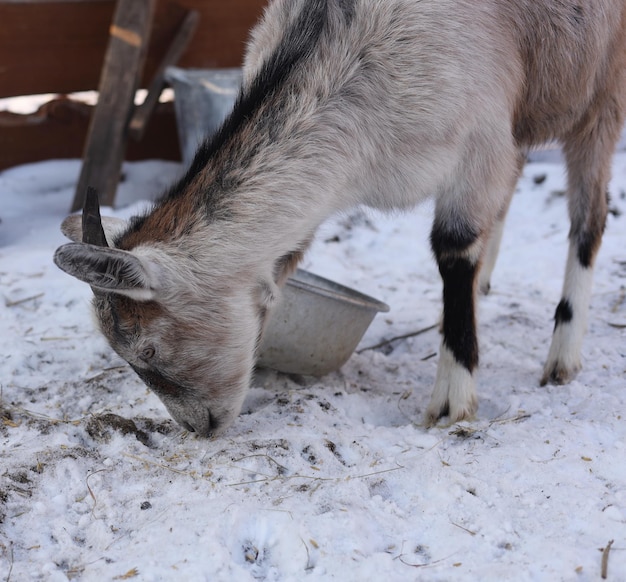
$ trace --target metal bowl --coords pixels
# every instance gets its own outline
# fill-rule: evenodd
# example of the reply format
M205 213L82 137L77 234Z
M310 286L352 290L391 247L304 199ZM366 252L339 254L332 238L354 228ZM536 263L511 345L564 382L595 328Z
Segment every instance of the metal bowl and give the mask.
M388 305L361 293L303 270L298 270L287 281L279 301L272 311L261 341L257 365L287 373L322 376L341 367L349 358L377 313L389 311Z

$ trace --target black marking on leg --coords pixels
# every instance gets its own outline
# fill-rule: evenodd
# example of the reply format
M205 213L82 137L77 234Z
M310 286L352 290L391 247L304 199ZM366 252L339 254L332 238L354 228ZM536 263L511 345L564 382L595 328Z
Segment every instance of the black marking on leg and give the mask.
M555 322L555 329L561 324L570 322L573 318L573 309L570 303L567 299L562 299L559 303L556 309L554 318Z
M436 218L431 234L431 244L437 259L440 273L443 281L443 301L444 305L443 330L443 340L458 362L471 372L478 365L478 345L476 334L474 296L474 284L477 273L477 265L459 255L474 243L480 234L459 216L455 221L444 221Z
M451 252L459 253L465 250L475 242L480 234L471 226L460 222L456 224L442 224L436 220L433 226L430 238L431 246L435 254L438 259Z
M464 258L456 258L452 259L445 259L439 262L439 269L444 283L443 296L444 307L443 328L443 339L445 344L451 351L458 362L471 372L478 364L478 344L476 336L476 331L474 305L474 280L477 270L476 265Z
M579 234L576 238L578 260L583 268L590 268L600 243L602 232L596 233L586 232Z
M606 225L607 211L610 201L609 193L605 191L605 204L601 205L602 210L596 208L594 213L589 215L586 220L586 225L582 228L572 225L572 229L570 233L570 239L576 244L578 260L584 268L588 268L592 266L596 254L600 245L601 241Z

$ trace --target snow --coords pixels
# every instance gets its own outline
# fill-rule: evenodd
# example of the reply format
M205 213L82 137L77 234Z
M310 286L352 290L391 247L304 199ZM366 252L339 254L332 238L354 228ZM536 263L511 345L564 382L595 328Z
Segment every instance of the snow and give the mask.
M626 152L614 157L611 212L597 265L582 371L570 385L538 387L564 271L568 224L561 163L528 163L513 202L489 296L479 299L481 366L478 376L480 407L475 421L427 429L421 424L435 376L439 339L436 327L378 349L365 349L388 338L427 329L439 321L441 287L428 244L432 208L426 204L413 212L390 217L360 212L337 218L324 225L303 267L387 302L392 311L377 316L356 353L340 371L317 380L263 371L256 377L239 420L222 437L207 441L184 431L171 420L161 404L97 334L89 313L90 288L59 271L51 262L54 249L64 242L58 228L71 202L80 166L78 160L45 162L13 168L0 175L0 580L154 580L219 581L510 580L583 581L600 579L602 549L615 540L608 556L608 580L626 579ZM125 218L139 211L178 174L177 164L153 161L125 165L117 209L104 212Z

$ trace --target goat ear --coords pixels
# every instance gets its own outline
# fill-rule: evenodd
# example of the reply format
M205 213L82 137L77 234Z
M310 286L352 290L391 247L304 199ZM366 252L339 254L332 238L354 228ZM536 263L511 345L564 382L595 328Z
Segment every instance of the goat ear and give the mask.
M159 286L156 275L158 268L150 262L139 257L131 252L83 243L69 243L58 248L54 256L54 262L60 269L82 281L88 283L94 290L98 290L125 295L139 301L148 301L156 298Z
M63 235L74 242L82 242L83 238L82 225L82 217L79 213L68 217L61 223L61 230ZM105 216L101 218L102 224L108 244L112 247L114 246L113 242L117 236L123 232L128 227L128 221L118 218Z

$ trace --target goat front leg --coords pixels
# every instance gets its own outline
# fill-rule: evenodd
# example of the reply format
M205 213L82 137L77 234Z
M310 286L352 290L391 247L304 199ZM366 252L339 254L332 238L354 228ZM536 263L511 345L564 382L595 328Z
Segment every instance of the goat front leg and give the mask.
M477 399L475 387L474 372L478 364L478 344L476 330L475 305L476 283L482 249L482 242L473 229L467 226L450 229L436 220L431 236L431 242L443 282L443 316L440 355L434 389L426 414L426 424L431 427L443 416L448 416L451 422L455 422L472 417L477 409Z

